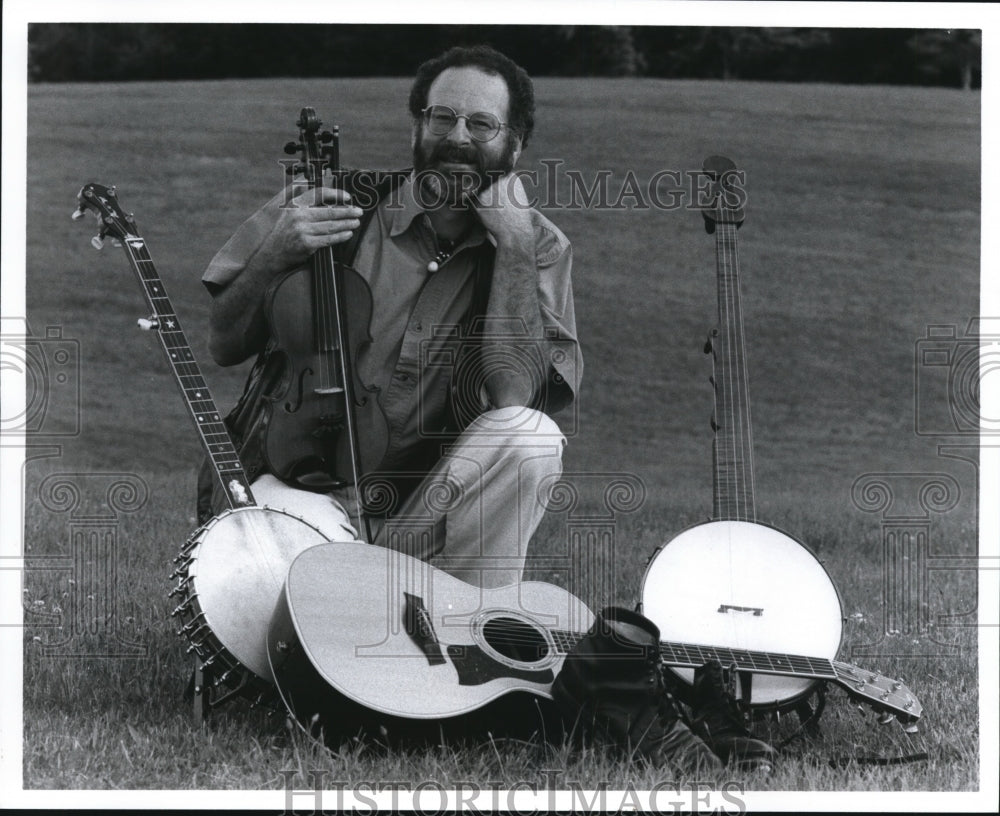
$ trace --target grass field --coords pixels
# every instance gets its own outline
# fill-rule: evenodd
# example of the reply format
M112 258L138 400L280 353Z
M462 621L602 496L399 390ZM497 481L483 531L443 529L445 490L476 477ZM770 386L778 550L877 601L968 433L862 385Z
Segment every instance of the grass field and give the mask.
M792 750L773 777L746 781L760 790L970 791L979 785L975 571L956 567L927 572L923 592L906 602L925 614L928 625L886 638L880 542L902 513L929 536L931 556L976 555L976 439L958 433L950 417L948 372L914 363L929 325L955 326L957 350L969 319L979 313L980 102L977 94L935 89L635 80L539 80L538 128L521 166L541 172L562 161L554 181L559 201L570 199L569 169L590 181L606 169L613 204L630 172L643 185L659 171L693 172L710 153L728 154L746 171L747 221L740 234L760 517L805 541L817 552L839 588L847 620L843 653L877 643L861 662L905 679L926 707L921 736L907 737L894 727L879 729L832 691L820 740ZM246 370L212 368L206 348L207 297L198 281L203 268L245 216L282 182L278 160L302 104L341 125L344 162L357 166L398 167L409 163L405 80L377 79L41 86L28 89L27 318L35 336L54 326L79 345L80 395L53 387L44 432L59 449L27 467L24 546L38 568L26 573L24 784L30 788L281 788L283 770L331 769L331 779L491 780L507 786L526 779L546 785L539 768L564 768L567 779L650 787L666 773L595 753L510 743L383 755L358 749L331 756L320 753L276 717L225 712L208 732L192 728L180 697L188 666L168 618L168 563L193 527L194 470L201 453L154 339L135 331L143 299L120 250L91 251L87 229L68 219L78 187L90 180L114 185L136 218L221 407L237 397ZM646 488L643 506L614 520L613 582L596 583L585 599L593 605L636 602L644 564L651 551L711 511L710 361L700 350L715 319L714 245L690 209L643 209L627 198L620 209L550 207L547 212L573 241L576 307L586 369L576 413L559 418L571 434L564 468L579 484L605 484L612 474L629 474ZM105 620L98 622L66 563L71 537L96 526L114 541L116 580ZM852 484L865 474L889 474L898 504L880 514L852 502ZM895 767L828 766L833 757L906 752L928 750L929 760ZM945 511L920 510L915 490L937 472L954 480L955 499ZM571 521L564 512L547 518L532 545L534 555L557 552ZM123 479L148 494L115 514L102 507L109 483ZM94 627L77 626L83 656L43 654L66 636L70 607ZM80 504L72 509L44 491L64 474L79 487ZM140 645L138 656L99 659L114 636ZM581 514L599 508L600 488L584 492ZM937 449L943 441L958 446L946 458Z

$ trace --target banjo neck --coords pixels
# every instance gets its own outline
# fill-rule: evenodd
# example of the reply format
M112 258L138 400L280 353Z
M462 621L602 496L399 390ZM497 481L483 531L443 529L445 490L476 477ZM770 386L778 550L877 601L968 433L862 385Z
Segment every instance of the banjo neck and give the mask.
M713 520L729 520L756 521L754 488L752 431L740 286L737 230L744 220L742 174L731 160L720 156L711 156L704 161L704 172L711 180L712 204L703 211L707 232L715 234L719 325L711 332L705 351L713 355L714 370L712 380L715 393L715 410L712 418L713 438Z
M138 320L139 328L155 331L192 419L231 509L255 506L249 482L232 439L207 385L149 253L145 240L139 236L135 220L121 210L114 188L91 183L84 186L78 196L79 208L73 217L82 216L87 209L96 211L100 225L99 235L92 241L95 248L101 248L104 237L109 235L122 245L141 287L150 310L150 317Z

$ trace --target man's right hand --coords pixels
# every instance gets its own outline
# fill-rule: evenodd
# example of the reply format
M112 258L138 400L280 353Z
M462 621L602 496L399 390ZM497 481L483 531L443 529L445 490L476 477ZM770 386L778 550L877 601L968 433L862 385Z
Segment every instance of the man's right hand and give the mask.
M210 316L210 352L219 365L231 365L241 362L261 349L266 338L266 330L263 301L267 287L277 275L303 266L318 249L347 241L360 225L361 209L350 204L350 196L342 190L323 187L307 191L291 199L279 195L267 206L276 208L274 225L239 274L221 291L214 296Z
M276 204L278 208L278 219L260 249L271 261L272 268L276 272L287 270L301 265L319 249L348 241L353 231L360 226L361 209L350 204L350 195L342 190L325 187L319 187L305 192L287 201L279 198Z

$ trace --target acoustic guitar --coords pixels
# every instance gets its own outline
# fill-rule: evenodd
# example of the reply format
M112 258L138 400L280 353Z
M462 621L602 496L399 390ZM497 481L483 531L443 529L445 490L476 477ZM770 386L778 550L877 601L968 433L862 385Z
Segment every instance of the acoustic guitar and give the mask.
M377 546L338 542L313 546L298 555L292 563L268 632L267 651L277 689L290 712L307 731L315 724L317 702L328 705L334 692L379 714L418 720L449 718L474 711L515 691L551 698L551 686L568 653L595 620L587 605L562 588L541 582L527 582L494 589L475 587L408 555ZM816 656L664 641L659 645L664 662L675 667L696 667L711 659L754 673L806 682L825 680L841 685L850 695L907 724L915 723L923 711L919 702L902 683L851 665Z
M323 716L337 716L331 693L385 716L429 720L463 716L516 691L551 698L551 686L567 654L595 620L584 603L559 587L534 581L493 589L472 586L419 560L387 549L348 543L332 543L310 548L294 559L268 632L267 651L276 686L292 716L311 734ZM834 659L842 636L840 598L824 568L804 546L776 529L757 523L753 504L752 451L738 283L735 231L743 212L721 197L705 222L717 233L720 311L725 318L708 346L716 360L715 519L684 533L654 555L642 583L643 608L667 638L659 645L664 662L688 678L710 658L737 669L743 679L752 678L752 703L758 706L793 702L819 682L829 681L911 729L923 711L915 696L900 682ZM707 170L724 186L733 163L716 157L707 161Z

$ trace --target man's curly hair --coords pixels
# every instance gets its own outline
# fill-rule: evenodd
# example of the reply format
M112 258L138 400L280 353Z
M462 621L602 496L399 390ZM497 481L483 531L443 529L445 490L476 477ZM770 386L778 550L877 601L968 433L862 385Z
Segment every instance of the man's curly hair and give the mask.
M532 81L525 70L503 54L488 45L478 45L467 47L459 46L453 47L439 56L423 63L418 69L409 95L409 110L414 119L420 119L422 110L426 107L430 85L447 68L468 66L478 68L486 73L501 76L507 85L510 98L508 120L509 127L520 135L522 146L526 145L533 130L535 105Z

